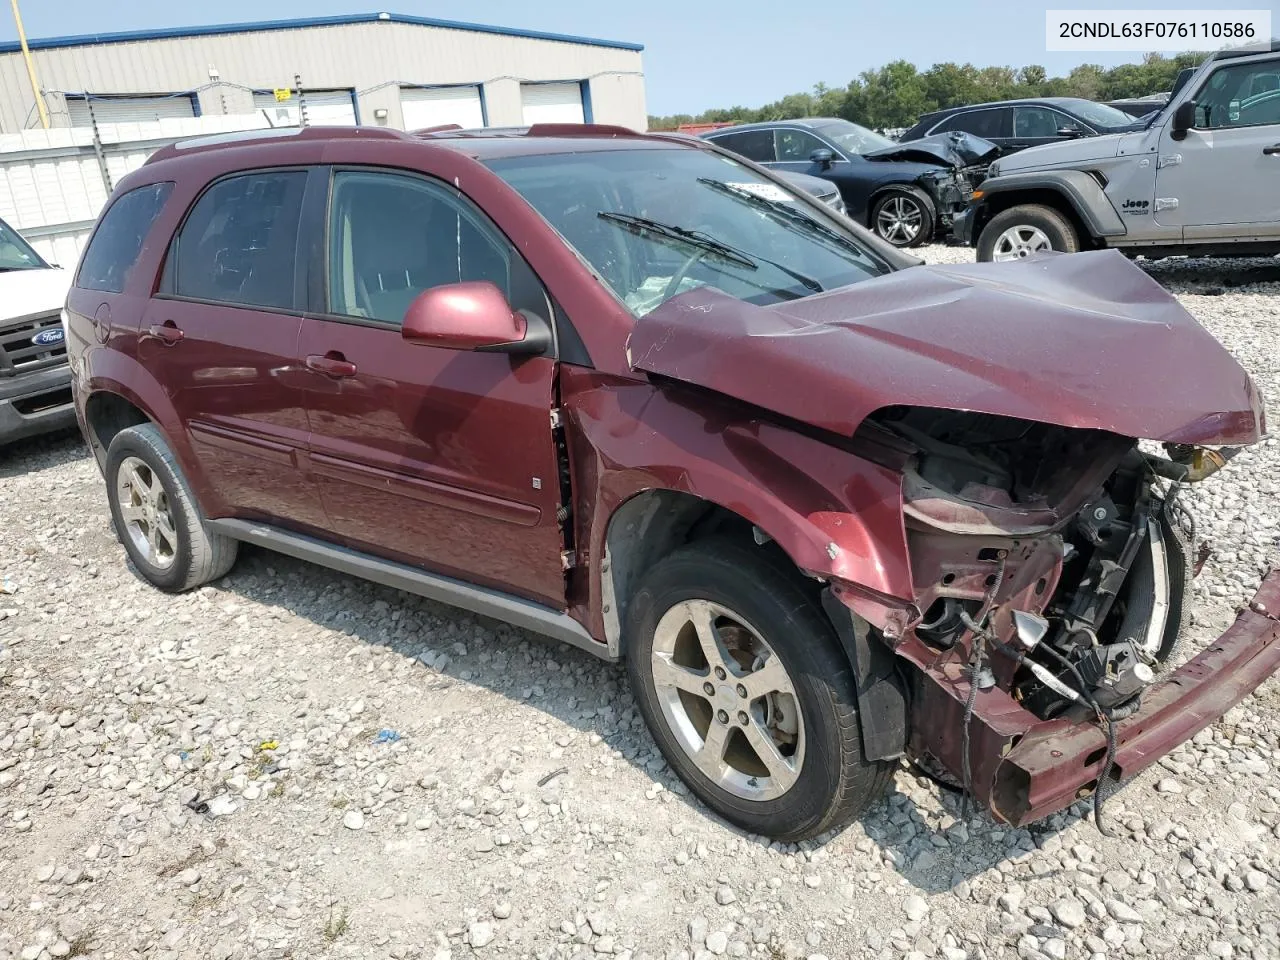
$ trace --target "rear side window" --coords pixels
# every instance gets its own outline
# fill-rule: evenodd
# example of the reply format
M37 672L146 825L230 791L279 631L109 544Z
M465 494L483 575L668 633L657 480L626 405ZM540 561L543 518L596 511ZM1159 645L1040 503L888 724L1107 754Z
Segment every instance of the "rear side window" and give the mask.
M199 198L181 229L173 252L172 293L181 298L287 310L295 306L295 267L297 260L297 239L306 172L299 170L278 170L233 176L215 183Z
M1012 136L1012 110L1008 108L998 108L963 112L952 116L941 125L935 132L960 131L987 139Z
M715 144L757 163L775 162L774 136L772 130L755 130L723 135L711 138Z
M123 291L128 272L136 262L146 237L174 186L172 182L162 182L139 187L120 196L105 212L83 256L76 280L77 287L111 293L119 293Z

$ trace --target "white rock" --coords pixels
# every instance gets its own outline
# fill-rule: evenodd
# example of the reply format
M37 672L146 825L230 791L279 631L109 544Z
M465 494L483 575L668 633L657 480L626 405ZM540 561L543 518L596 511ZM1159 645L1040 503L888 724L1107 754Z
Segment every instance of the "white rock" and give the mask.
M470 924L468 928L468 940L472 947L476 949L485 947L491 943L496 935L493 925L486 921L478 921Z
M365 818L363 812L357 809L349 810L344 814L342 822L347 829L354 830L359 830L363 828L365 824Z
M918 895L911 895L904 900L902 906L904 912L910 921L920 921L929 911L929 907L926 901Z

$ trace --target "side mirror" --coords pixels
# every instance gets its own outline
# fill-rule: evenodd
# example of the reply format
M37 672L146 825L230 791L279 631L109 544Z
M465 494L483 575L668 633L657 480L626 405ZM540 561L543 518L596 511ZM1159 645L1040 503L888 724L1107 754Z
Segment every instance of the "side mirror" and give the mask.
M1170 135L1175 140L1183 140L1188 132L1194 125L1197 105L1194 100L1186 100L1179 104L1173 114L1170 127Z
M1072 125L1065 125L1057 129L1057 135L1066 138L1076 138L1084 136L1084 132L1080 127Z
M431 288L418 295L406 310L402 325L402 338L411 343L447 349L529 354L542 354L550 342L549 331L532 336L525 316L514 311L496 285L486 281L468 281Z
M834 154L830 149L822 148L814 150L810 155L811 162L818 164L825 169L830 167L834 159Z

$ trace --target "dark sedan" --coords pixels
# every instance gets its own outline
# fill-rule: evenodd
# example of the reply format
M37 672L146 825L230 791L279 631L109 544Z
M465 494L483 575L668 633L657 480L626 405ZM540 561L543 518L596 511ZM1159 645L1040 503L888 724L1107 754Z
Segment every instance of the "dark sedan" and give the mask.
M936 111L925 115L898 139L904 143L943 133L964 132L995 143L1006 154L1030 147L1088 136L1129 131L1141 128L1135 118L1111 106L1079 98L1053 97L979 104Z
M750 160L778 171L818 176L837 185L849 217L875 231L880 237L898 247L911 247L945 235L955 214L964 208L973 186L964 168L980 164L998 151L993 144L960 133L902 145L851 122L833 118L809 118L741 125L702 134L703 138Z

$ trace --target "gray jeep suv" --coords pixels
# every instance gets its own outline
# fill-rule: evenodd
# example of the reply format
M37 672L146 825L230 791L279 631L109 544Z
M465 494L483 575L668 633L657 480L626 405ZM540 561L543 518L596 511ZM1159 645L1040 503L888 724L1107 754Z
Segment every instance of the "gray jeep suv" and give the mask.
M1280 40L1261 50L1220 52L1210 57L1143 129L1033 148L997 160L953 228L959 242L975 245L980 261L1017 259L1047 249L1067 252L1113 246L1128 254L1155 257L1181 255L1247 256L1280 254Z

